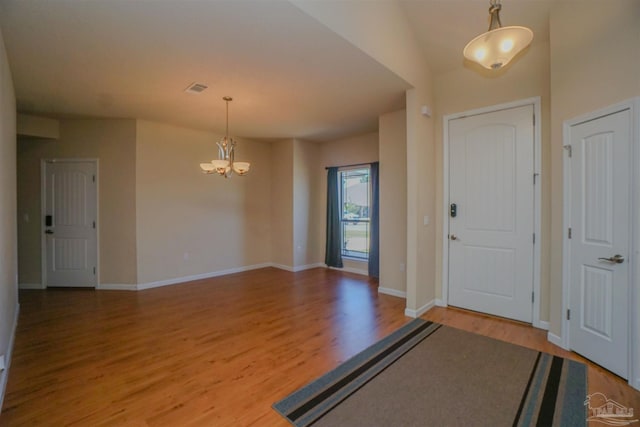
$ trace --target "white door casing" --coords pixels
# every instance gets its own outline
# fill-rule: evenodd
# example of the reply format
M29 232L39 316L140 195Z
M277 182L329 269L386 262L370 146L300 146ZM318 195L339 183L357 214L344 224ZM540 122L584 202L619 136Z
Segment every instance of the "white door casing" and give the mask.
M568 307L570 348L624 378L629 378L629 309L632 250L632 174L633 170L631 116L630 108L575 124L569 127L569 145L565 145L570 165L570 192L564 196L569 198L570 222L567 232L570 258L569 265L569 303Z
M533 322L533 291L535 263L534 254L535 211L534 170L535 149L534 138L534 106L532 104L448 120L449 160L449 206L456 204L457 214L455 218L448 211L448 302L452 305L527 322Z
M93 160L44 160L43 165L43 280L45 287L57 286L74 287L95 287L97 282L97 163Z

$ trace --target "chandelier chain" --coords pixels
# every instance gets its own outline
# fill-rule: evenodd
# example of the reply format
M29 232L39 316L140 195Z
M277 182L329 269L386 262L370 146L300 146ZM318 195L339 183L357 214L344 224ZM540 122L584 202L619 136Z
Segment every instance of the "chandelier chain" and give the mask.
M489 10L490 18L490 22L488 31L494 30L502 27L500 16L501 5L500 0L490 0L490 6Z

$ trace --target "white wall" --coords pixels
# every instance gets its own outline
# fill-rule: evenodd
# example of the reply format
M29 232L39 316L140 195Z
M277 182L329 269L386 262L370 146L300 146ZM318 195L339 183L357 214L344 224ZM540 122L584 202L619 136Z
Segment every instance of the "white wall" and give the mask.
M199 164L217 157L216 142L222 135L147 121L137 121L136 167L136 222L138 283L145 285L180 278L185 278L262 264L270 261L270 217L271 168L269 144L239 139L236 151L236 161L246 160L251 162L251 172L245 176L234 175L226 179L216 174L206 175L200 172Z
M379 175L380 207L380 269L379 286L382 291L398 295L406 294L406 246L407 226L406 219L407 215L406 168L406 110L380 115L379 122L379 160L380 164Z
M11 74L7 58L3 38L0 32L0 355L5 355L10 363L9 353L12 349L18 310L17 279L17 257L16 192L16 102ZM8 366L0 375L0 408L1 408L9 370Z

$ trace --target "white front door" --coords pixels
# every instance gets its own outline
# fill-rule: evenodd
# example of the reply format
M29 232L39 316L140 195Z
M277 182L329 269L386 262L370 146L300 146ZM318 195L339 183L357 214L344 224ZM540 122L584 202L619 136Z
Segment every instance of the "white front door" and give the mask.
M570 348L624 378L628 378L628 317L630 237L631 231L630 215L632 194L631 190L631 151L630 112L628 109L570 127L570 165L571 173L570 194L564 195L570 199L571 218L570 239Z
M57 161L45 161L44 186L44 196L45 200L44 213L45 253L45 285L49 287L67 286L72 287L95 287L97 283L96 275L97 259L97 235L96 231L97 201L96 163L92 161Z
M528 105L453 120L449 121L449 200L450 204L449 227L449 291L448 300L451 305L532 323L533 274L534 254L533 250L534 214L534 144L533 105Z

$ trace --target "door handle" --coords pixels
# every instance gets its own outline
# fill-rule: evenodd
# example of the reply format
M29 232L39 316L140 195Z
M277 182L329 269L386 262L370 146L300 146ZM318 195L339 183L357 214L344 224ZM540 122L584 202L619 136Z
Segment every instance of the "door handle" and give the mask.
M624 257L621 255L617 254L613 256L608 258L602 257L598 258L598 260L619 264L624 262Z
M451 240L457 240L458 238L455 234L451 234L450 237Z
M51 230L47 229L46 231L45 229L45 234L54 234L53 230Z

